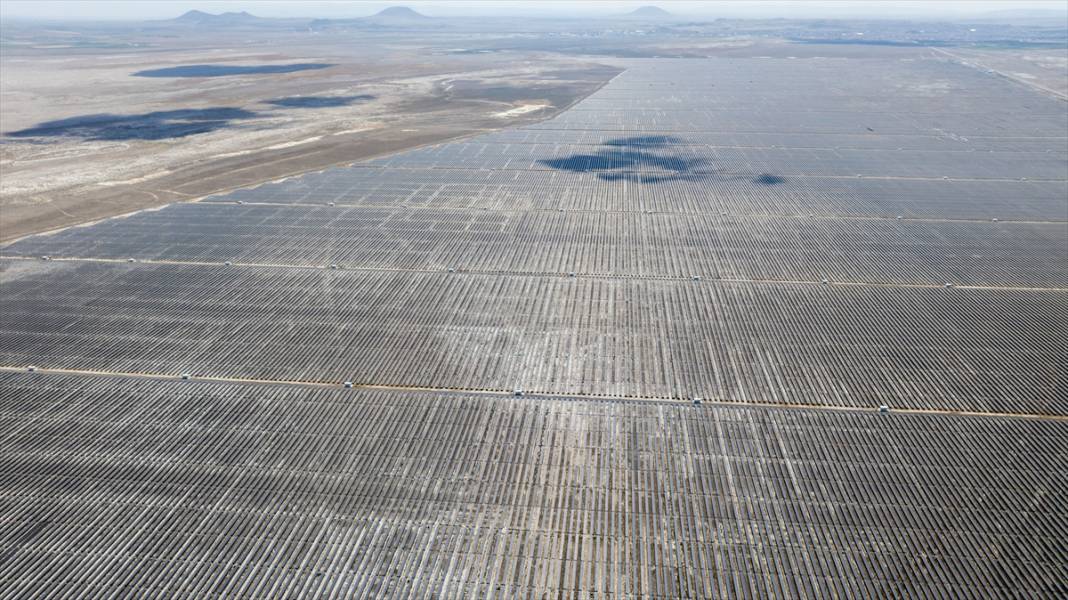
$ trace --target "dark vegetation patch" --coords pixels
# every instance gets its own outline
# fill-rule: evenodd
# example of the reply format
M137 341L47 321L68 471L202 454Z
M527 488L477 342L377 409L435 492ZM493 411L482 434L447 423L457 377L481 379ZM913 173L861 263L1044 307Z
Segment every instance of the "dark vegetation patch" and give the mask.
M157 78L176 77L213 77L258 74L279 74L328 68L335 65L326 63L295 63L280 65L214 65L210 64L190 65L138 71L132 76Z
M374 100L377 96L366 94L361 95L341 96L297 96L278 98L264 101L264 103L280 107L289 108L322 108L348 106L356 103Z
M27 138L32 137L77 138L94 141L153 140L179 138L229 127L235 121L257 118L257 113L243 109L228 107L213 108L161 111L132 115L96 114L44 122L30 128L8 133L10 137Z

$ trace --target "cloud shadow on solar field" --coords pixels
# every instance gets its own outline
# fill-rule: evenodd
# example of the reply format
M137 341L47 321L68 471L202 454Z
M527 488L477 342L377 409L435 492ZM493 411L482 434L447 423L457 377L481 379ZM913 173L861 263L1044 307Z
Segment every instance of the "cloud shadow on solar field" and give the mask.
M232 126L235 121L257 118L259 114L245 109L229 107L170 110L131 115L118 115L105 113L81 116L40 123L34 127L7 133L11 137L24 138L39 137L62 138L79 138L91 141L154 140L180 138L196 134L209 132Z
M296 96L272 99L264 101L265 104L286 108L324 108L348 106L357 103L370 101L376 99L375 95L362 94L364 95L340 96Z
M264 74L282 74L302 71L324 69L335 65L331 63L291 63L293 64L269 65L225 65L209 64L187 65L137 71L131 75L139 77L162 78L188 78L211 77Z
M603 181L625 181L647 184L663 183L673 181L691 181L742 178L742 176L727 176L714 169L708 159L697 157L685 157L669 150L673 147L685 144L679 137L667 135L652 135L610 139L601 144L604 148L589 154L579 154L558 158L537 161L551 168L573 172L593 172ZM785 183L786 179L780 176L766 173L752 178L753 183L770 186Z
M754 179L754 182L763 185L771 186L785 183L786 179L780 176L765 173L760 175Z

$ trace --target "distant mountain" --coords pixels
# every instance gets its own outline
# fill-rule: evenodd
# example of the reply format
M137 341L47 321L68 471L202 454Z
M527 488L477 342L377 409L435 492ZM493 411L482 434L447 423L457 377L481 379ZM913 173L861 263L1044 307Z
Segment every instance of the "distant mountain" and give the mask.
M197 10L191 10L172 20L172 22L191 25L208 26L222 26L245 25L256 24L264 20L247 12L227 12L219 14L213 14Z
M401 21L422 21L429 20L430 18L408 7L402 6L395 6L384 9L368 19L378 20Z
M637 18L649 18L658 19L672 17L671 13L656 6L649 5L640 7L629 13L625 16Z
M418 29L444 27L441 21L429 17L407 7L401 6L393 6L385 9L371 16L351 19L317 19L311 22L309 26L312 30L347 29L383 29L392 30L418 28Z
M201 23L216 17L216 15L197 10L191 10L172 20L193 23Z

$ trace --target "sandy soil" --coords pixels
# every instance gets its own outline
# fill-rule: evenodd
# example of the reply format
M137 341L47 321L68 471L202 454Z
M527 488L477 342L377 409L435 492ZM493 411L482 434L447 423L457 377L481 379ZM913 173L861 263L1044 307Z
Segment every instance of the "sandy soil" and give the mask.
M617 56L860 57L871 55L871 46L802 44L708 24L714 34L696 26L656 34L616 24L597 34L578 21L570 33L557 31L560 22L533 24L509 22L475 25L468 32L442 29L398 32L278 26L227 33L159 28L9 31L0 40L0 241L218 192L446 140L549 118L598 88L621 70ZM1068 98L1068 58L1062 50L1026 49L932 48L879 46L880 55L939 56L987 70L1057 97ZM268 71L207 77L196 66L227 70L252 67ZM174 69L196 72L197 76L174 77ZM146 77L140 72L162 70L167 76ZM926 91L937 96L948 92L933 86Z
M358 43L325 35L309 41L297 35L287 40L261 40L250 47L175 47L109 51L56 48L8 51L0 57L3 85L0 91L0 240L7 241L29 234L213 193L485 131L548 118L593 91L620 71L603 60L517 54L441 55L421 44L403 40L371 39ZM219 65L264 65L323 64L331 66L293 72L213 77L146 77L134 75L143 70L202 64Z

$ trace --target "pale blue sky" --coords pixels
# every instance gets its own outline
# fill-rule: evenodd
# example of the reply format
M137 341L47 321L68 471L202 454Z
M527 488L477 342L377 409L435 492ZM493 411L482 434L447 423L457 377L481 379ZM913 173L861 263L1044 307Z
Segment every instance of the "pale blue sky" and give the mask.
M885 1L809 0L721 0L709 1L675 0L646 1L588 0L420 0L414 1L306 0L300 1L234 0L4 0L0 4L2 18L20 18L73 20L127 20L172 18L192 8L208 12L245 11L264 17L329 17L338 18L366 16L391 5L406 5L432 16L480 15L509 14L560 16L568 13L586 16L619 14L647 4L654 4L681 16L708 17L750 17L823 18L827 17L932 18L968 18L999 10L1043 9L1068 11L1068 0L889 0Z

